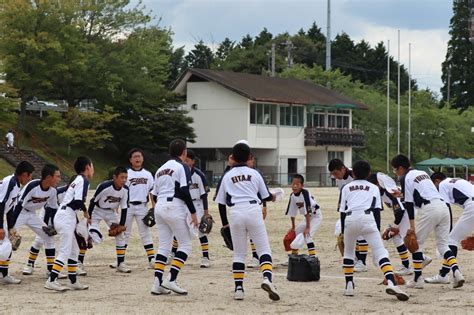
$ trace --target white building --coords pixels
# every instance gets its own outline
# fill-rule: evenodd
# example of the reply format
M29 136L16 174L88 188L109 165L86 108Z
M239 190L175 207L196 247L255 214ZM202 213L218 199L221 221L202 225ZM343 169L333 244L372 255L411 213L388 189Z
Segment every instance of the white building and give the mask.
M331 182L327 169L328 161L333 158L340 158L347 166L352 164L352 147L363 147L363 132L352 128L352 110L357 109L368 109L365 105L350 100L328 89L306 81L223 71L196 69L188 69L175 84L174 92L186 96L186 107L194 121L192 125L197 136L196 142L188 144L201 159L201 168L215 176L221 175L226 164L226 158L234 144L239 140L244 139L248 140L257 161L257 166L269 183L287 185L293 173L301 173L306 177L306 181L318 185L326 185Z

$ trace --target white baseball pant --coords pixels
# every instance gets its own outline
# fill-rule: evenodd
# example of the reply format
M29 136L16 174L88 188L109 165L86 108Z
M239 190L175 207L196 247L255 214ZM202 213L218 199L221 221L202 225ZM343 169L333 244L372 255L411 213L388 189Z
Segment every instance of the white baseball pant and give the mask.
M195 206L197 218L199 222L204 214L204 211L203 204L201 200L195 200L197 201L193 201L194 206ZM200 238L204 236L206 236L207 235L199 231L198 234L198 238Z
M55 248L55 242L53 237L46 234L41 228L46 225L41 218L34 212L23 209L19 215L16 222L15 227L18 231L24 225L28 226L35 234L43 240L46 249L51 249Z
M109 229L112 223L119 224L119 219L118 215L115 210L103 209L96 207L92 214L91 220L91 224L89 228L89 233L94 233L93 229L100 231L100 223L103 219ZM115 238L117 246L125 246L126 242L125 241L125 233L119 233Z
M144 204L134 205L130 204L129 208L127 210L127 214L125 226L126 226L126 231L124 232L125 240L125 244L128 244L129 239L132 233L133 221L135 219L138 229L140 237L144 246L153 243L150 228L143 223L143 217L148 213L147 204L143 203Z
M470 201L464 208L463 212L461 216L456 223L449 235L449 244L454 245L458 247L460 246L460 242L474 230L474 201Z
M318 229L322 222L322 215L321 211L317 211L316 214L312 214L311 216L310 227L310 236L305 240L307 244L308 243L313 242L313 238ZM306 227L306 220L303 220L296 226L295 231L296 235L303 233Z
M416 222L416 234L419 247L419 252L423 252L423 247L426 240L432 231L435 231L436 243L439 254L443 255L449 250L450 211L445 202L440 199L435 199L430 201L430 203L421 207L417 211L415 222Z
M78 261L79 251L79 247L74 233L76 228L77 220L76 213L71 208L67 207L64 209L58 209L54 221L54 226L58 233L60 244L56 258L58 260L67 265L68 259Z

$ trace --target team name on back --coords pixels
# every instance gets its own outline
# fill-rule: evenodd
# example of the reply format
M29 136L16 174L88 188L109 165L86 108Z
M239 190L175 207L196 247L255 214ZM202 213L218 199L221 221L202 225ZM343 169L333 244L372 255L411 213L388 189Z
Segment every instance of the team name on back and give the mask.
M170 169L165 169L160 171L159 171L157 175L159 175L156 177L166 176L164 175L171 176L174 172L174 170Z
M369 191L370 189L370 187L365 185L352 185L348 187L350 192L355 191L360 191L364 190L365 191Z
M251 181L251 175L239 175L231 177L231 179L234 185L235 184L239 182L246 181Z
M430 177L426 174L421 174L423 175L419 175L414 178L414 182L418 183L423 180L430 180Z

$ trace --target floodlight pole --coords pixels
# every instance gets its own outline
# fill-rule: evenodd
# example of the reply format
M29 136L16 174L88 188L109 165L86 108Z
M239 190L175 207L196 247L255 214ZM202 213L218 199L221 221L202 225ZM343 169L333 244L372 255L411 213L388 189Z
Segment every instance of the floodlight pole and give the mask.
M326 71L330 71L331 69L331 53L330 26L330 0L328 0L327 3L327 25L326 44Z
M397 99L397 135L398 133L397 140L397 154L400 154L400 30L398 30L398 80Z
M390 40L388 40L387 45L387 118L387 126L386 133L387 141L386 145L387 157L386 161L387 165L387 174L389 171L390 147Z
M409 43L409 53L408 74L408 122L408 158L411 159L411 43Z

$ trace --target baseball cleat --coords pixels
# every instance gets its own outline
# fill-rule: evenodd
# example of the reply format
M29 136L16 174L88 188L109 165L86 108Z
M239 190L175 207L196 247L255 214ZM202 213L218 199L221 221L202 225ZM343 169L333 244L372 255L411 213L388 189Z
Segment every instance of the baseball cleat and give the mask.
M59 292L63 292L68 290L70 289L59 284L57 280L56 280L52 282L48 279L46 282L44 287L47 289L57 291Z
M347 283L346 286L344 294L346 296L354 296L354 285L352 281L351 281Z
M432 262L432 258L426 255L423 256L424 259L422 263L423 269L427 266Z
M203 268L209 268L211 266L210 259L206 257L203 257L201 261L200 267Z
M358 260L359 261L356 261L354 268L354 272L367 272L368 270L367 266L365 264L364 265L362 261Z
M116 262L109 264L109 266L110 268L115 269L117 268L117 262Z
M234 295L234 299L237 300L243 300L244 298L244 292L242 288L240 287L236 289Z
M269 294L269 298L274 301L276 301L280 300L280 297L276 289L276 288L272 282L270 282L268 278L264 278L263 282L262 283L261 288Z
M34 271L34 267L31 265L27 265L23 268L22 273L24 275L32 275Z
M117 272L124 273L131 273L131 270L124 262L119 265L118 266L116 269Z
M386 293L390 295L395 295L399 301L406 301L409 299L409 295L403 291L397 286L396 286L390 281L389 280L386 289Z
M424 287L424 280L422 276L420 276L417 281L413 280L410 280L406 285L407 288L423 289Z
M1 277L1 281L5 284L19 284L23 281L20 279L16 279L15 277L8 275L2 278Z
M410 268L407 268L403 266L395 272L396 275L401 276L405 276L412 275L413 273L413 268L409 267Z
M166 289L173 291L175 293L182 295L187 295L188 291L183 288L180 287L176 281L176 280L174 281L164 280L162 284L162 286Z
M77 281L75 283L71 283L67 286L72 290L87 290L89 287L86 285L82 284Z
M424 281L426 282L424 283L437 284L449 284L450 282L450 280L449 275L443 276L439 275L441 274L436 274L435 276L426 278Z
M151 294L156 295L166 295L171 293L171 291L165 288L158 283L158 281L156 281L152 286L151 290Z
M84 266L83 264L79 262L77 266L76 274L79 276L86 276L87 274L86 270L85 272Z
M458 268L454 273L453 278L453 288L457 288L462 287L465 281L465 280L462 274Z
M258 258L252 257L251 262L248 264L247 265L248 268L258 268L260 266L260 262Z

